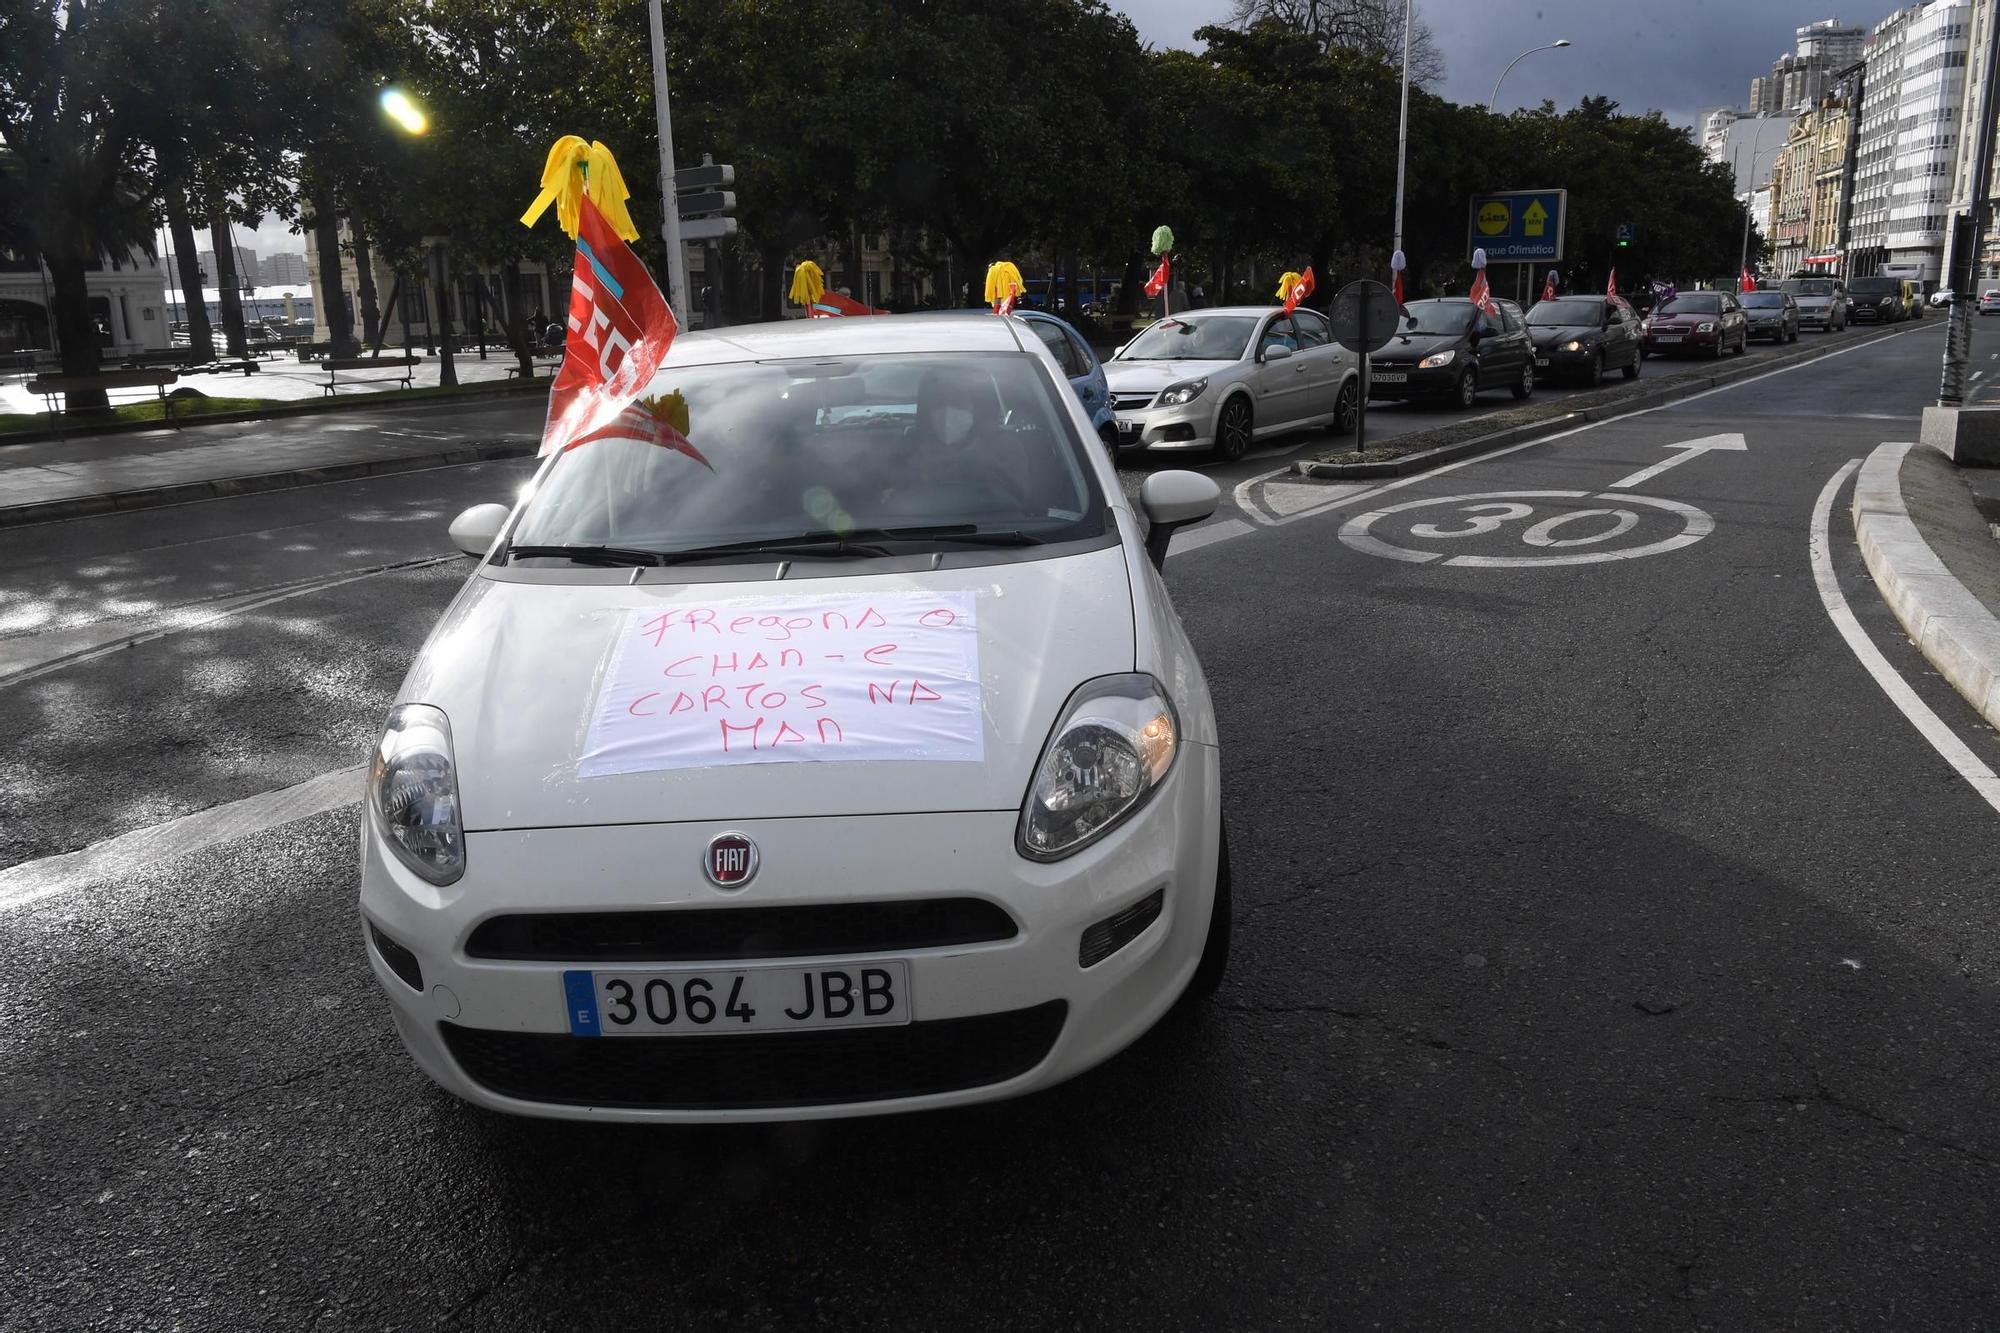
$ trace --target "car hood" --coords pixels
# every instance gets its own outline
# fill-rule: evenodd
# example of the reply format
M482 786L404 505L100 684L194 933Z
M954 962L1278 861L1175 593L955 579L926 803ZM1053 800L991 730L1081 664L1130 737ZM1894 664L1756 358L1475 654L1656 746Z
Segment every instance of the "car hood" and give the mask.
M1752 308L1746 307L1744 311L1747 318L1753 322L1782 320L1786 312L1781 308Z
M1405 340L1400 334L1372 356L1375 365L1413 364L1439 351L1463 349L1465 341L1462 335L1414 335Z
M1603 331L1595 325L1553 325L1532 327L1528 330L1533 346L1540 348L1577 339L1592 341L1600 339Z
M1704 322L1718 322L1725 317L1718 313L1685 313L1657 314L1651 317L1650 322L1653 327L1691 327Z
M1240 362L1225 360L1125 361L1112 360L1103 364L1109 390L1115 394L1157 393L1173 384L1187 380L1217 375L1235 368Z
M1130 582L1120 545L1071 556L906 574L707 584L534 583L475 577L442 620L409 674L399 699L436 705L449 719L467 831L613 824L1018 809L1057 713L1076 686L1091 678L1133 671L1135 654ZM976 607L981 760L942 761L879 759L741 763L580 776L599 693L615 672L612 652L631 612L683 611L748 598L894 598L910 594L958 594ZM908 705L896 671L882 672L894 708ZM738 645L747 660L760 644Z

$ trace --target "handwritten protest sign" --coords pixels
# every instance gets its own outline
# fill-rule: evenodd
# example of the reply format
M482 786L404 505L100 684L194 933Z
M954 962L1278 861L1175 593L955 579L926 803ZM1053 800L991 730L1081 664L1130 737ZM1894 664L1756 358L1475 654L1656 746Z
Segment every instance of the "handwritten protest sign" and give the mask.
M984 756L975 593L954 592L863 597L755 597L632 611L619 631L577 770L582 776L767 762L888 760L977 762Z

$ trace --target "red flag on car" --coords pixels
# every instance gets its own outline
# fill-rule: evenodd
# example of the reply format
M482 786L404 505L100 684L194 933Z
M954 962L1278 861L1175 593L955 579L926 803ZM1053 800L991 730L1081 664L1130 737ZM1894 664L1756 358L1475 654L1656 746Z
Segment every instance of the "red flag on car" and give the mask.
M1557 296L1557 275L1555 270L1550 270L1546 275L1540 299L1544 301L1554 301Z
M665 358L678 329L675 317L646 267L612 228L589 196L581 196L564 360L551 389L549 413L540 451L545 456L597 438L632 438L670 447L699 458L676 426L639 398Z
M1475 271L1475 276L1468 294L1469 299L1489 316L1497 319L1500 314L1498 307L1491 295L1490 288L1485 270L1482 268Z
M1745 293L1757 291L1756 282L1750 270L1746 266L1741 269L1739 284L1739 290Z
M1615 267L1610 270L1606 291L1607 297L1615 297L1617 294Z
M1158 265L1143 287L1144 293L1150 297L1157 297L1169 286L1171 279L1171 255L1162 254Z
M1308 266L1299 275L1298 279L1292 284L1284 303L1284 312L1291 315L1303 298L1311 294L1315 289L1315 280L1312 268Z

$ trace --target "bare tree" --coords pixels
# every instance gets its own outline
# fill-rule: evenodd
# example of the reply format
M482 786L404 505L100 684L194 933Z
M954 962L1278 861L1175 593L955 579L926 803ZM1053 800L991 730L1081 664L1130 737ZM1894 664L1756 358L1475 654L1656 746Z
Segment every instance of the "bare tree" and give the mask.
M1246 29L1261 21L1272 21L1315 37L1326 48L1342 47L1371 53L1392 65L1401 66L1404 0L1231 0L1229 25ZM1445 64L1429 26L1419 17L1414 22L1410 43L1411 81L1427 86L1442 82Z

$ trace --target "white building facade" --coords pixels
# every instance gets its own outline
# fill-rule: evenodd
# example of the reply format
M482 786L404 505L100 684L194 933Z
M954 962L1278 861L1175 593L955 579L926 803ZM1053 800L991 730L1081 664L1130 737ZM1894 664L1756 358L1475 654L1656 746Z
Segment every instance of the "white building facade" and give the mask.
M96 260L85 270L90 306L101 358L107 361L169 346L169 322L166 304L167 274L162 262L135 252L113 260ZM52 364L57 353L52 312L53 284L39 258L14 256L0 251L0 354L38 353Z
M1950 203L1959 147L1972 14L1970 4L1935 0L1912 14L1904 34L1884 243L1888 252L1879 271L1888 275L1919 279L1934 287L1941 277Z

